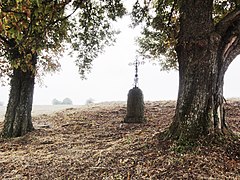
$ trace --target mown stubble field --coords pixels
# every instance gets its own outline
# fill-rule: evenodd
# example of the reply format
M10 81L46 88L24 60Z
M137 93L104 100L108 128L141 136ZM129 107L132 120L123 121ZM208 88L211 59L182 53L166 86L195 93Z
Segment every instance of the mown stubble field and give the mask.
M6 140L0 138L0 179L97 179L128 179L126 180L157 179L240 179L240 143L239 139L240 129L240 102L232 100L226 106L227 120L231 128L239 137L233 141L224 141L209 145L204 143L192 148L190 152L170 141L165 141L159 140L159 134L168 128L174 114L175 102L171 101L145 102L145 115L147 119L147 123L137 124L126 124L122 122L126 112L126 103L108 103L77 107L71 107L54 113L34 115L33 122L36 130L23 137ZM0 128L4 125L1 121Z

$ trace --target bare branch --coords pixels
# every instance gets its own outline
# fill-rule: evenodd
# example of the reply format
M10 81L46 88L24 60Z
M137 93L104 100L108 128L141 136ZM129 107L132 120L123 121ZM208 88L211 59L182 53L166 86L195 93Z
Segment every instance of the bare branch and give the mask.
M52 23L50 24L54 24L60 21L63 21L67 19L73 15L78 9L80 7L76 7L73 11L73 12L66 16L62 18L60 18L56 20Z

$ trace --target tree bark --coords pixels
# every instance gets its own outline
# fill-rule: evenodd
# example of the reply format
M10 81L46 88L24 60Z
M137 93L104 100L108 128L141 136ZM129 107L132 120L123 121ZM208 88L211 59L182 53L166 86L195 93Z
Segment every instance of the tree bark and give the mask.
M23 71L21 68L16 68L18 69L13 69L13 73L10 84L11 87L10 92L9 99L5 116L4 125L2 133L2 136L5 138L17 137L22 136L31 131L34 130L32 122L31 114L32 108L34 88L34 82L35 76L32 70ZM37 56L33 54L31 64L32 62L32 64L34 68L36 64L36 60Z
M212 17L213 4L213 0L183 0L181 5L180 14L180 29L178 41L176 48L179 64L179 88L177 104L174 118L169 130L169 135L174 138L181 140L197 139L201 136L205 136L211 133L219 132L223 133L227 132L227 125L225 121L225 116L223 92L223 81L225 72L223 69L224 65L221 51L220 50L222 42L222 36L216 32Z

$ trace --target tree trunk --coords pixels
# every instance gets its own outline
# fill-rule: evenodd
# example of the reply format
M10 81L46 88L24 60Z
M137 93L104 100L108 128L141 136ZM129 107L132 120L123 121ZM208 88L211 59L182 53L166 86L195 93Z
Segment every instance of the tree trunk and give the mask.
M181 5L180 30L178 42L176 48L179 64L179 89L176 110L174 119L170 127L170 136L182 140L186 140L195 139L213 132L224 132L227 126L226 125L224 116L223 97L223 83L224 71L222 71L222 65L220 60L219 62L219 46L221 39L218 34L214 32L214 26L212 18L212 8L213 3L212 0L183 0Z
M19 68L13 70L13 74L11 80L11 86L8 104L7 106L7 110L5 116L4 125L3 129L2 134L3 137L8 138L22 136L31 131L34 130L31 118L32 105L33 101L34 83L35 76L33 72L30 70L24 71ZM36 64L36 55L33 55L32 60L32 64L34 68Z

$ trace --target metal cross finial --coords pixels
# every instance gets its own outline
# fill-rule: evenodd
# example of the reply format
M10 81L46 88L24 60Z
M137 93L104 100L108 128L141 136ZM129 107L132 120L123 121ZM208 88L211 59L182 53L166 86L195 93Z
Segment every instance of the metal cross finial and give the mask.
M140 64L144 64L143 60L142 62L139 62L137 55L136 58L134 62L133 63L129 63L129 65L134 65L135 66L135 70L134 83L135 87L137 87L138 83L138 78L139 80L138 75L138 67Z

